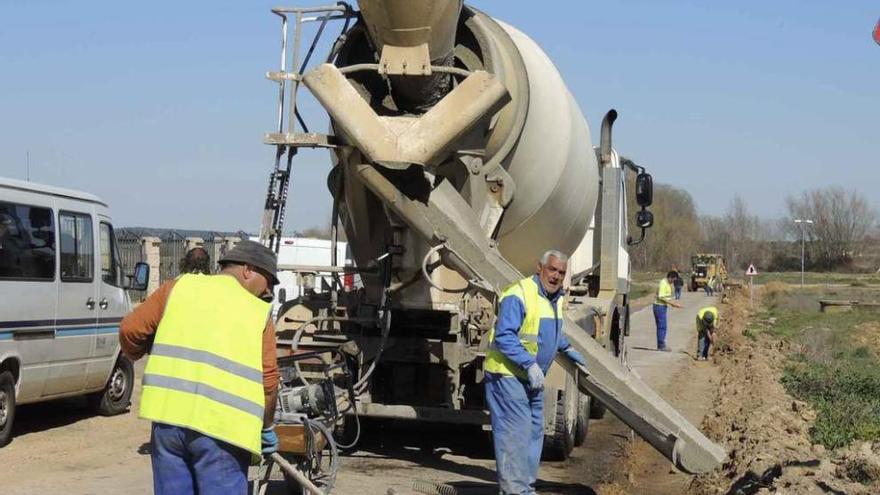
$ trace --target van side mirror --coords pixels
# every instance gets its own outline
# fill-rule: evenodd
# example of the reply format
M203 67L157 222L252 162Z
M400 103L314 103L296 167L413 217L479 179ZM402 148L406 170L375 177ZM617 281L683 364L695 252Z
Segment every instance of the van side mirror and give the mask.
M654 217L651 211L646 210L642 210L637 213L636 220L638 227L642 229L646 229L652 227L654 221Z
M636 176L635 191L637 204L642 207L647 207L651 205L653 200L653 183L652 176L645 172L641 172Z
M149 281L150 267L146 262L139 262L135 264L134 273L130 278L130 285L128 288L131 290L144 291L147 289Z

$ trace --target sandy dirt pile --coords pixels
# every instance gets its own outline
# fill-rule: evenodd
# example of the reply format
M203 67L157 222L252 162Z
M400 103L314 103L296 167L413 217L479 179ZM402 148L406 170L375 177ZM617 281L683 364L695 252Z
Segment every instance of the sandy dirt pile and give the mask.
M777 493L784 494L843 493L853 495L880 493L880 444L858 444L832 452L810 442L809 433L815 414L808 404L790 398L779 381L789 348L784 344L765 335L754 339L742 335L747 322L756 316L749 308L748 295L734 294L725 309L724 325L720 330L715 361L721 368L721 379L715 400L702 425L702 429L709 437L725 446L730 458L716 473L695 478L689 491L702 494L754 494ZM772 320L757 323L765 325L773 325Z

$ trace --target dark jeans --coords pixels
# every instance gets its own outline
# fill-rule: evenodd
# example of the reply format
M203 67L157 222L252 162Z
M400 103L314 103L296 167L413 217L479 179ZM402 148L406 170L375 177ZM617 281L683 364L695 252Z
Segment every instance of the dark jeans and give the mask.
M710 341L706 332L699 332L698 335L697 352L697 356L700 357L707 358L710 345Z
M657 349L666 349L667 319L667 306L665 305L653 304L653 311L656 327L656 331Z
M682 291L682 287L680 286L676 286L674 289L674 297L676 300L680 300Z
M186 428L157 423L153 423L151 437L154 495L246 495L248 490L247 471L251 455L247 451Z

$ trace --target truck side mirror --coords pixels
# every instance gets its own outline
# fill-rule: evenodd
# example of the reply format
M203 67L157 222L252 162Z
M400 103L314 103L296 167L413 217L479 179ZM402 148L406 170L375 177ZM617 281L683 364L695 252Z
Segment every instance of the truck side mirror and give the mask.
M642 210L637 213L636 219L636 223L639 228L644 229L650 228L654 222L654 216L650 211L646 210Z
M636 177L635 192L638 205L642 207L647 207L651 205L653 200L653 184L652 175L641 171Z
M286 292L286 288L281 287L278 291L278 295L277 300L279 303L283 303L287 301Z
M139 262L135 264L134 273L131 277L131 280L129 288L130 290L145 291L148 286L150 270L150 266L144 262Z

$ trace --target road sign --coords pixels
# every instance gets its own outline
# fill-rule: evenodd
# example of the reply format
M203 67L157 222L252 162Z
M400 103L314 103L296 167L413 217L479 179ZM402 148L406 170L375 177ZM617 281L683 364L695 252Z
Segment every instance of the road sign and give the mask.
M748 276L756 276L759 274L758 273L753 264L750 264L745 274Z

